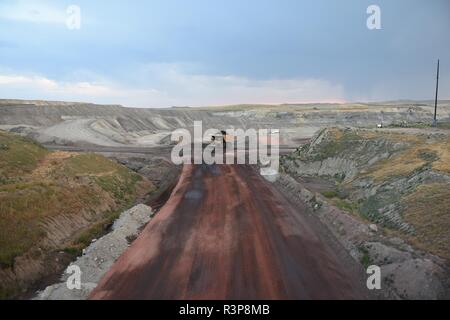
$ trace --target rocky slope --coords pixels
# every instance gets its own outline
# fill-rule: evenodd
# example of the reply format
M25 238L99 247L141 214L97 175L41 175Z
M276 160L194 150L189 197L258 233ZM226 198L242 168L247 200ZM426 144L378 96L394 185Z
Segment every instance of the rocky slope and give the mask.
M308 200L315 213L344 244L354 257L365 265L376 264L382 267L384 284L389 288L388 296L399 298L440 298L448 296L450 245L450 168L448 164L450 157L450 133L446 130L418 130L407 133L389 130L368 130L345 128L332 128L319 131L310 143L300 148L295 152L282 158L282 167L286 174L279 182L295 197L299 196Z
M11 130L34 138L42 143L115 146L132 145L141 145L152 146L169 143L168 135L174 130L180 128L192 128L194 121L202 121L205 128L221 129L230 127L243 128L267 128L280 129L282 144L295 144L298 139L309 137L319 128L331 125L349 125L361 127L375 127L380 123L387 125L401 125L424 122L431 123L433 108L430 102L396 102L372 104L315 104L270 106L246 105L204 108L137 109L111 105L107 106L81 103L9 100L0 100L0 129ZM442 102L439 107L439 119L448 119L450 115L450 102Z

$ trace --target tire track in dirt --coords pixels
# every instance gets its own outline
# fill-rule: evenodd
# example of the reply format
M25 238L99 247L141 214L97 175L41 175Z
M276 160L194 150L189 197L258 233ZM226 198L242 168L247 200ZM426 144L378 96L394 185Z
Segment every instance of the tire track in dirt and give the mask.
M349 273L337 255L322 241L304 215L304 207L295 208L276 190L248 165L186 165L170 198L157 215L146 227L138 238L105 275L91 295L90 299L356 299L365 297L364 289L357 276Z

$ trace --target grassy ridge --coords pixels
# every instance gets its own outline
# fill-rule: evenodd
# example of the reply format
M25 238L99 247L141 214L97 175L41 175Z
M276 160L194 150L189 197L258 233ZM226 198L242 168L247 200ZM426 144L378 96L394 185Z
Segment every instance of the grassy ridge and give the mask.
M0 184L3 184L9 181L9 179L15 179L20 178L21 175L31 172L37 165L39 160L45 157L49 152L44 148L30 139L24 138L16 135L12 135L5 132L0 131Z
M77 238L70 239L77 247L90 241L102 228L103 224L112 222L121 210L131 205L135 200L139 193L152 191L154 187L150 182L125 167L99 155L55 152L50 152L30 140L8 133L0 132L0 267L7 268L12 266L16 257L34 250L38 244L43 247L52 230L45 222L61 216L77 216L87 212L92 219L89 229L77 231ZM67 248L67 243L61 243L62 248L43 248L50 250Z
M417 188L413 193L402 199L403 205L405 207L404 216L407 221L415 226L417 232L410 239L417 247L431 251L443 257L450 258L449 247L450 249L450 188L448 184L442 183L433 183L435 184L422 185Z

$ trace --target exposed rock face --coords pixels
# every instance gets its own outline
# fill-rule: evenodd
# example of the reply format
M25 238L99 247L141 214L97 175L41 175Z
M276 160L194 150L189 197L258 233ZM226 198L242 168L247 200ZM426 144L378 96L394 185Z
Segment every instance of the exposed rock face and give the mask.
M403 218L402 213L405 204L400 200L405 196L414 192L419 185L436 183L445 184L450 184L450 172L443 170L437 170L433 167L439 159L438 153L444 160L450 153L448 145L450 140L448 136L437 133L426 136L422 134L414 135L386 133L379 133L369 130L362 130L347 128L332 128L319 131L313 138L310 144L304 146L292 154L281 158L282 165L286 172L296 177L315 176L326 177L334 181L339 189L340 193L359 206L361 213L374 222L397 229L404 232L413 233L415 228Z
M151 146L170 142L166 138L173 130L181 128L192 128L194 121L202 121L205 128L225 129L230 127L239 128L267 128L280 129L282 144L295 144L296 139L309 138L319 128L331 125L346 125L375 128L380 122L386 125L416 122L430 122L433 116L433 106L427 103L402 102L381 104L316 104L265 106L250 105L204 108L138 109L111 105L107 106L82 103L7 100L0 100L0 129L13 130L32 137L42 143L113 146L134 145L146 145ZM444 103L440 108L440 118L448 118L450 114L450 103Z
M448 299L448 295L445 295L445 288L442 281L442 278L445 274L444 270L432 260L424 258L420 259L410 259L397 263L387 264L382 268L386 280L391 282L397 296L402 299L421 299L423 300Z
M349 128L342 129L336 128L319 130L311 140L311 143L302 147L291 155L287 156L283 159L283 166L290 172L296 172L300 175L306 176L310 175L327 176L343 181L351 181L361 171L379 161L388 158L396 152L406 147L403 143L394 143L385 139L370 139L365 140L363 136L359 136L357 130Z
M445 260L435 256L415 249L399 238L391 237L386 237L381 234L372 232L370 225L351 215L342 210L328 204L326 200L319 194L305 189L303 185L291 177L285 174L281 174L275 185L291 199L309 204L310 212L324 223L336 238L353 258L364 266L375 265L380 266L382 285L378 297L385 299L449 299L450 295L449 271Z
M109 269L117 259L128 247L131 239L134 239L138 235L140 231L151 218L153 214L152 209L146 205L140 204L122 213L119 219L115 221L110 233L92 243L90 246L83 251L83 255L80 257L68 267L75 266L79 267L81 271L81 289L68 289L66 282L71 273L67 275L66 271L61 277L61 282L47 287L46 289L38 293L35 299L40 300L79 300L86 299L94 288L99 280Z
M382 297L400 299L433 299L450 298L450 271L448 267L449 249L449 201L450 167L446 164L450 156L450 134L441 131L433 133L419 130L403 134L397 132L335 128L318 131L308 145L302 147L292 154L281 158L282 167L291 177L280 177L278 183L292 199L303 199L309 203L312 211L332 232L354 258L366 267L373 264L381 268L384 289ZM302 183L306 178L327 179L334 182L334 190L322 194L306 190ZM392 236L396 235L406 240Z
M392 289L395 298L410 299L436 299L445 298L446 291L445 284L446 270L441 266L445 262L432 256L418 256L412 248L403 244L403 250L396 249L392 243L384 244L380 242L365 242L362 247L370 259L370 263L380 266L384 280Z
M291 164L287 162L286 165L290 171L293 171L300 175L308 176L319 175L317 176L344 177L348 180L352 179L356 175L358 171L356 165L354 161L347 159L341 158L335 157L337 158L328 158L321 161L315 161L311 162L298 160L294 160L294 163Z

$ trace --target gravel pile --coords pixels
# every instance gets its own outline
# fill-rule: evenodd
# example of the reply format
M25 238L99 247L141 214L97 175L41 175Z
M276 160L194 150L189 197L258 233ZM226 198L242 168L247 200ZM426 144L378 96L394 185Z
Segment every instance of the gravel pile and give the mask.
M131 241L136 238L140 231L150 220L154 213L151 208L142 204L140 204L122 213L120 217L115 222L110 233L97 240L93 240L92 244L87 248L83 250L83 255L77 258L66 270L62 276L59 283L49 286L44 290L37 293L36 300L79 300L86 299L102 277L119 257L129 246ZM79 267L81 272L81 289L68 289L66 283L68 279L73 273L69 274L65 273L74 265Z

